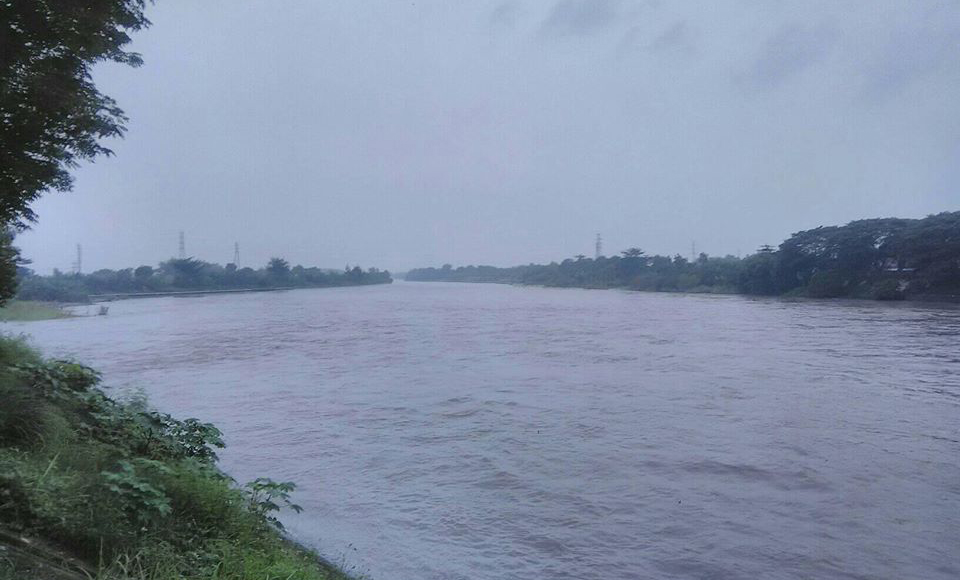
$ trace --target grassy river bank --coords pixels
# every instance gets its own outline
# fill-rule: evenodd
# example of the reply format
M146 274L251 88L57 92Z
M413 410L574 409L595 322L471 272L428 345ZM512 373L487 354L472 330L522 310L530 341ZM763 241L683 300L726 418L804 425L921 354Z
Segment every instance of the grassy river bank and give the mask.
M98 372L73 362L44 359L20 340L0 336L0 580L62 579L133 580L213 579L300 580L345 579L347 575L286 538L276 515L282 509L300 509L290 501L291 483L259 479L242 486L217 469L214 449L223 446L218 429L193 419L181 420L150 410L143 400L116 401L100 390Z
M4 305L0 310L0 322L13 321L35 321L57 319L70 317L70 314L64 310L60 304L53 302L49 302L22 300L13 300Z

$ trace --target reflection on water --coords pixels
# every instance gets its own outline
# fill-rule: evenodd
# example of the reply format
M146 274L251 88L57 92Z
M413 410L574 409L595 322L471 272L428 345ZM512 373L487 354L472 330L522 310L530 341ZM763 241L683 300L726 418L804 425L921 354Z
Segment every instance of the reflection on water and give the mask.
M400 282L392 286L113 302L108 316L5 326L28 334L50 354L74 356L100 368L113 388L143 388L160 409L215 422L227 433L224 466L240 481L263 475L298 481L304 513L285 520L298 538L378 579L537 578L955 578L960 576L960 347L960 311L952 308L846 302L791 302L722 297Z

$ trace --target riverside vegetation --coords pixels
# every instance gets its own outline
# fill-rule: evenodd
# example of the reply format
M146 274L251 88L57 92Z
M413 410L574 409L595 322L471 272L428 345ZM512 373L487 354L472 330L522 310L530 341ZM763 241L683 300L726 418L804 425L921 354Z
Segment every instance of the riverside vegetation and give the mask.
M117 270L103 269L87 274L54 272L52 276L41 276L22 266L18 270L18 286L17 297L22 300L69 302L87 302L90 295L119 293L128 294L164 292L277 288L309 288L392 283L390 272L372 268L364 270L357 266L342 271L297 265L292 267L283 258L273 258L262 268L239 267L231 263L224 266L192 258L166 260L156 268L147 265Z
M0 307L0 322L13 321L32 321L47 320L70 317L71 315L59 307L55 304L33 301L12 300Z
M36 578L146 580L199 579L314 580L348 578L345 574L284 538L277 513L282 507L300 511L289 499L295 485L262 478L240 486L217 468L215 449L224 445L215 426L192 419L181 420L150 410L141 399L118 403L98 388L99 373L78 363L44 359L19 340L0 336L0 580Z
M843 297L887 300L912 299L957 300L960 296L960 216L959 212L946 212L921 219L886 218L854 221L844 226L821 227L796 233L776 248L766 246L743 259L734 256L712 257L702 253L692 262L681 256L649 256L638 248L630 248L618 256L589 259L582 255L557 263L500 268L489 266L451 267L414 269L407 273L406 280L510 283L565 287L604 288L627 288L636 290L735 293L758 295L784 295L829 298Z

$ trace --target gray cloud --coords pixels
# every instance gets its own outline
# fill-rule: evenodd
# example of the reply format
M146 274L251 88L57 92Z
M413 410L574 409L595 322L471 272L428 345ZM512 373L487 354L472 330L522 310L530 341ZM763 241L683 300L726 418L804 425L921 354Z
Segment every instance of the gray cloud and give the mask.
M99 88L116 99L130 117L127 138L109 144L117 155L77 169L74 192L45 195L35 206L41 221L17 240L38 271L69 268L77 242L82 244L87 269L154 264L177 253L178 230L186 231L187 253L206 260L229 262L239 241L242 265L260 265L276 254L298 263L341 268L347 263L398 269L446 262L512 264L590 254L594 236L601 231L610 252L636 245L651 253L687 253L693 240L708 254L745 252L801 229L873 216L913 216L959 208L960 51L956 50L960 4L941 0L662 2L599 0L354 1L292 2L279 11L274 0L209 0L150 4L151 28L136 35L133 48L147 61L138 69L104 65L93 70Z
M943 31L932 27L901 30L892 35L879 57L866 67L866 76L864 91L867 98L873 100L883 99L891 94L901 90L916 80L936 72L944 67L952 67L955 75L958 71L958 63L956 55L960 53L960 28L949 28Z
M687 54L694 52L694 46L690 31L690 26L686 20L680 20L667 28L660 34L646 47L648 51L657 52L669 52L674 51Z
M496 5L490 13L488 19L489 24L494 27L499 27L512 28L515 26L520 10L518 2L514 0L508 0Z
M795 24L784 25L784 26L766 41L753 68L752 75L756 82L764 86L775 87L790 77L823 60L834 47L838 38L838 32L829 26L806 26Z
M543 23L542 28L543 33L550 35L565 36L582 36L591 34L603 29L615 22L620 12L621 0L558 0Z

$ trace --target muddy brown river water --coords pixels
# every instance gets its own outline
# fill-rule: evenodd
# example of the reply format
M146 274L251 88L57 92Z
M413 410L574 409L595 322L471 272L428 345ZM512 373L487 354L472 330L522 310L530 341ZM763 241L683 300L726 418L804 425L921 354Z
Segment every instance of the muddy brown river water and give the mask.
M2 325L7 332L27 333L47 354L74 357L101 369L114 391L142 389L161 410L218 423L227 436L222 465L241 482L262 475L297 482L302 514L283 517L296 538L373 580L703 578L827 578L952 579L960 577L960 310L948 306L810 301L431 283L398 283L386 286L114 302L107 316Z

